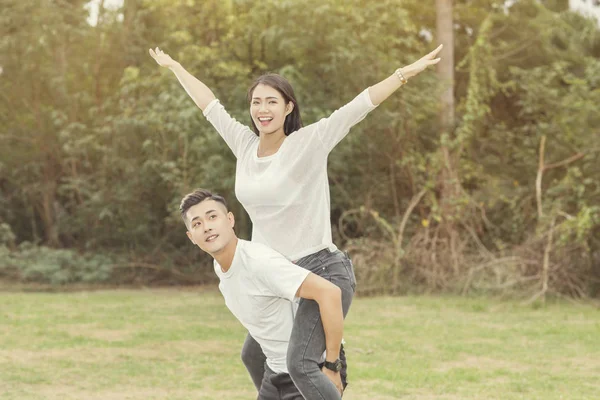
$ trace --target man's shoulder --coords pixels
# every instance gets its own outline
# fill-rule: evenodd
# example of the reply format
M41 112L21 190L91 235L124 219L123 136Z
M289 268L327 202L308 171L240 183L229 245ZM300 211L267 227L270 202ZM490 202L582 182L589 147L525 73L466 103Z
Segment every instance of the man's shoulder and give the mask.
M270 268L277 267L279 268L294 264L282 254L268 246L264 244L254 242L244 241L242 249L243 249L243 261L246 268L256 272L259 270L269 270Z
M289 263L291 262L280 253L266 245L259 243L244 240L240 240L244 257L246 263L259 264L263 264L268 262L283 263Z

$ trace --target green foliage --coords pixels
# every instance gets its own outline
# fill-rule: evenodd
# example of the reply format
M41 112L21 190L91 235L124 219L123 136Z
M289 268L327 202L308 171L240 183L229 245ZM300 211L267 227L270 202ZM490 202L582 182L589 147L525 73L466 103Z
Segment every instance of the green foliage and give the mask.
M590 54L589 35L579 36L576 31L594 32L600 38L589 22L570 13L556 14L548 11L538 4L523 2L507 15L500 14L486 18L484 31L497 33L479 38L489 63L481 64L483 57L478 56L469 63L471 75L465 113L459 132L464 134L460 142L465 148L461 165L464 176L474 198L483 204L494 221L499 236L514 243L522 240L535 224L535 182L539 159L539 142L546 135L545 164L560 162L580 152L586 154L582 159L566 166L549 170L544 174L543 209L574 213L597 202L600 192L592 177L600 173L597 166L600 144L599 118L595 105L600 101L597 82L598 58ZM472 74L487 75L496 70L497 79L480 80ZM555 46L557 38L569 39L564 48ZM569 173L571 168L579 169L579 179ZM479 127L474 127L473 121L479 121Z
M8 224L4 223L0 223L0 245L5 246L14 245L14 240L15 242L16 237L12 231L11 227Z
M17 268L29 279L59 282L80 281L91 275L96 254L124 254L127 260L196 274L210 261L188 242L176 209L182 195L196 187L208 187L230 198L240 236L249 238L252 224L234 197L235 158L168 70L160 69L148 55L147 48L160 46L208 85L235 118L249 124L246 91L255 77L268 70L284 74L294 85L305 125L319 120L404 64L408 64L435 47L435 4L395 0L368 2L357 0L251 1L127 0L119 11L102 9L96 26L86 23L85 0L58 2L6 0L0 20L0 203L2 258L39 260ZM570 259L584 281L594 277L595 254L600 254L600 185L600 113L600 33L595 23L567 10L565 1L520 1L508 6L504 1L476 0L454 4L457 124L455 132L441 137L438 122L438 99L443 87L429 70L398 91L352 131L331 154L329 162L333 225L349 209L376 210L379 219L396 232L412 199L425 188L426 193L406 219L403 236L392 243L365 212L334 232L337 245L381 243L378 280L403 275L409 283L440 289L431 260L453 260L452 273L459 283L471 266L478 264L481 247L501 257L526 246L541 259L550 226L556 226L551 260L563 270ZM440 153L442 143L452 151L462 191L453 200L456 215L446 215L442 173L446 161ZM459 268L455 253L437 242L437 228L451 220L461 240L476 238L476 243L459 248L465 261ZM546 137L545 165L554 165L582 153L576 160L543 171L540 219L538 215L535 185L541 137ZM72 272L75 259L91 267L80 273ZM35 243L39 250L16 248L22 242ZM434 244L441 253L434 256L423 250ZM158 279L156 274L144 269L141 275ZM43 254L54 260L42 266ZM114 273L128 277L129 268Z
M27 242L23 242L15 252L9 252L0 248L0 276L7 276L16 275L18 279L24 282L31 282L57 284L62 285L72 283L95 283L107 281L110 277L112 272L112 261L109 257L100 255L86 256L78 254L76 251L68 249L54 249L43 246L34 246Z

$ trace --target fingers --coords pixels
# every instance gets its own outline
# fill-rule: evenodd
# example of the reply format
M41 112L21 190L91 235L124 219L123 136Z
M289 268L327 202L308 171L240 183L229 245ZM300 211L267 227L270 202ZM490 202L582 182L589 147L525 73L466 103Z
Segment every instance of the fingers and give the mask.
M435 58L437 59L429 60L421 60L416 64L420 64L419 72L421 72L427 68L428 67L433 65L438 64L441 59L442 58Z
M165 53L157 47L154 49L149 49L149 53L155 60L159 65L164 66L166 61L165 59L169 60L169 57L165 55Z
M430 60L434 59L443 48L443 46L441 43L438 47L431 52L424 56L422 59L426 60Z
M443 49L443 44L440 44L437 48L428 54L428 58L430 58L432 59L436 57L439 52Z
M343 393L343 385L341 379L341 375L338 373L337 372L335 378L333 381L334 384L340 393L341 396Z
M154 57L155 56L164 54L164 52L157 47L153 50L154 49L149 49L149 53Z

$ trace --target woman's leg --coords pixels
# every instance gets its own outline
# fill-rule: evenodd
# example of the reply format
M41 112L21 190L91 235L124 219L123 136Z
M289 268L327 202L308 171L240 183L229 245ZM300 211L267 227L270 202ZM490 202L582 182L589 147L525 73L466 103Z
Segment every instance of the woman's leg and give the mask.
M260 390L265 373L265 366L266 358L260 346L252 336L248 333L243 346L241 354L241 358L245 366L248 371L253 382L257 389Z
M261 382L261 386L260 386L258 395L257 400L281 400L278 388L273 384L272 379L276 374L266 366L265 367L264 377Z
M340 399L341 397L336 387L320 370L319 363L326 348L325 336L318 305L315 301L302 299L299 305L291 335L287 358L289 372L294 382L304 397L311 400L321 400ZM342 290L342 309L345 317L350 307L354 293L356 284L352 263L346 255L340 251L332 252L324 250L299 260L297 264L326 279L337 285Z
M278 389L279 396L279 400L305 400L305 399L298 390L291 378L289 374L285 373L281 373L279 374L275 374L270 377L272 385Z

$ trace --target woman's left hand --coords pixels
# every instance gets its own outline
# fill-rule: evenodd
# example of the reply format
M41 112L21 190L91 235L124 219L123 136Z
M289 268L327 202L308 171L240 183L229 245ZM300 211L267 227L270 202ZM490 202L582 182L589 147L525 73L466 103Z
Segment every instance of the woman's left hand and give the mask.
M407 66L401 68L400 70L402 74L407 80L417 75L428 67L428 66L437 64L441 58L436 58L436 57L442 49L444 45L439 45L437 48L417 61Z

